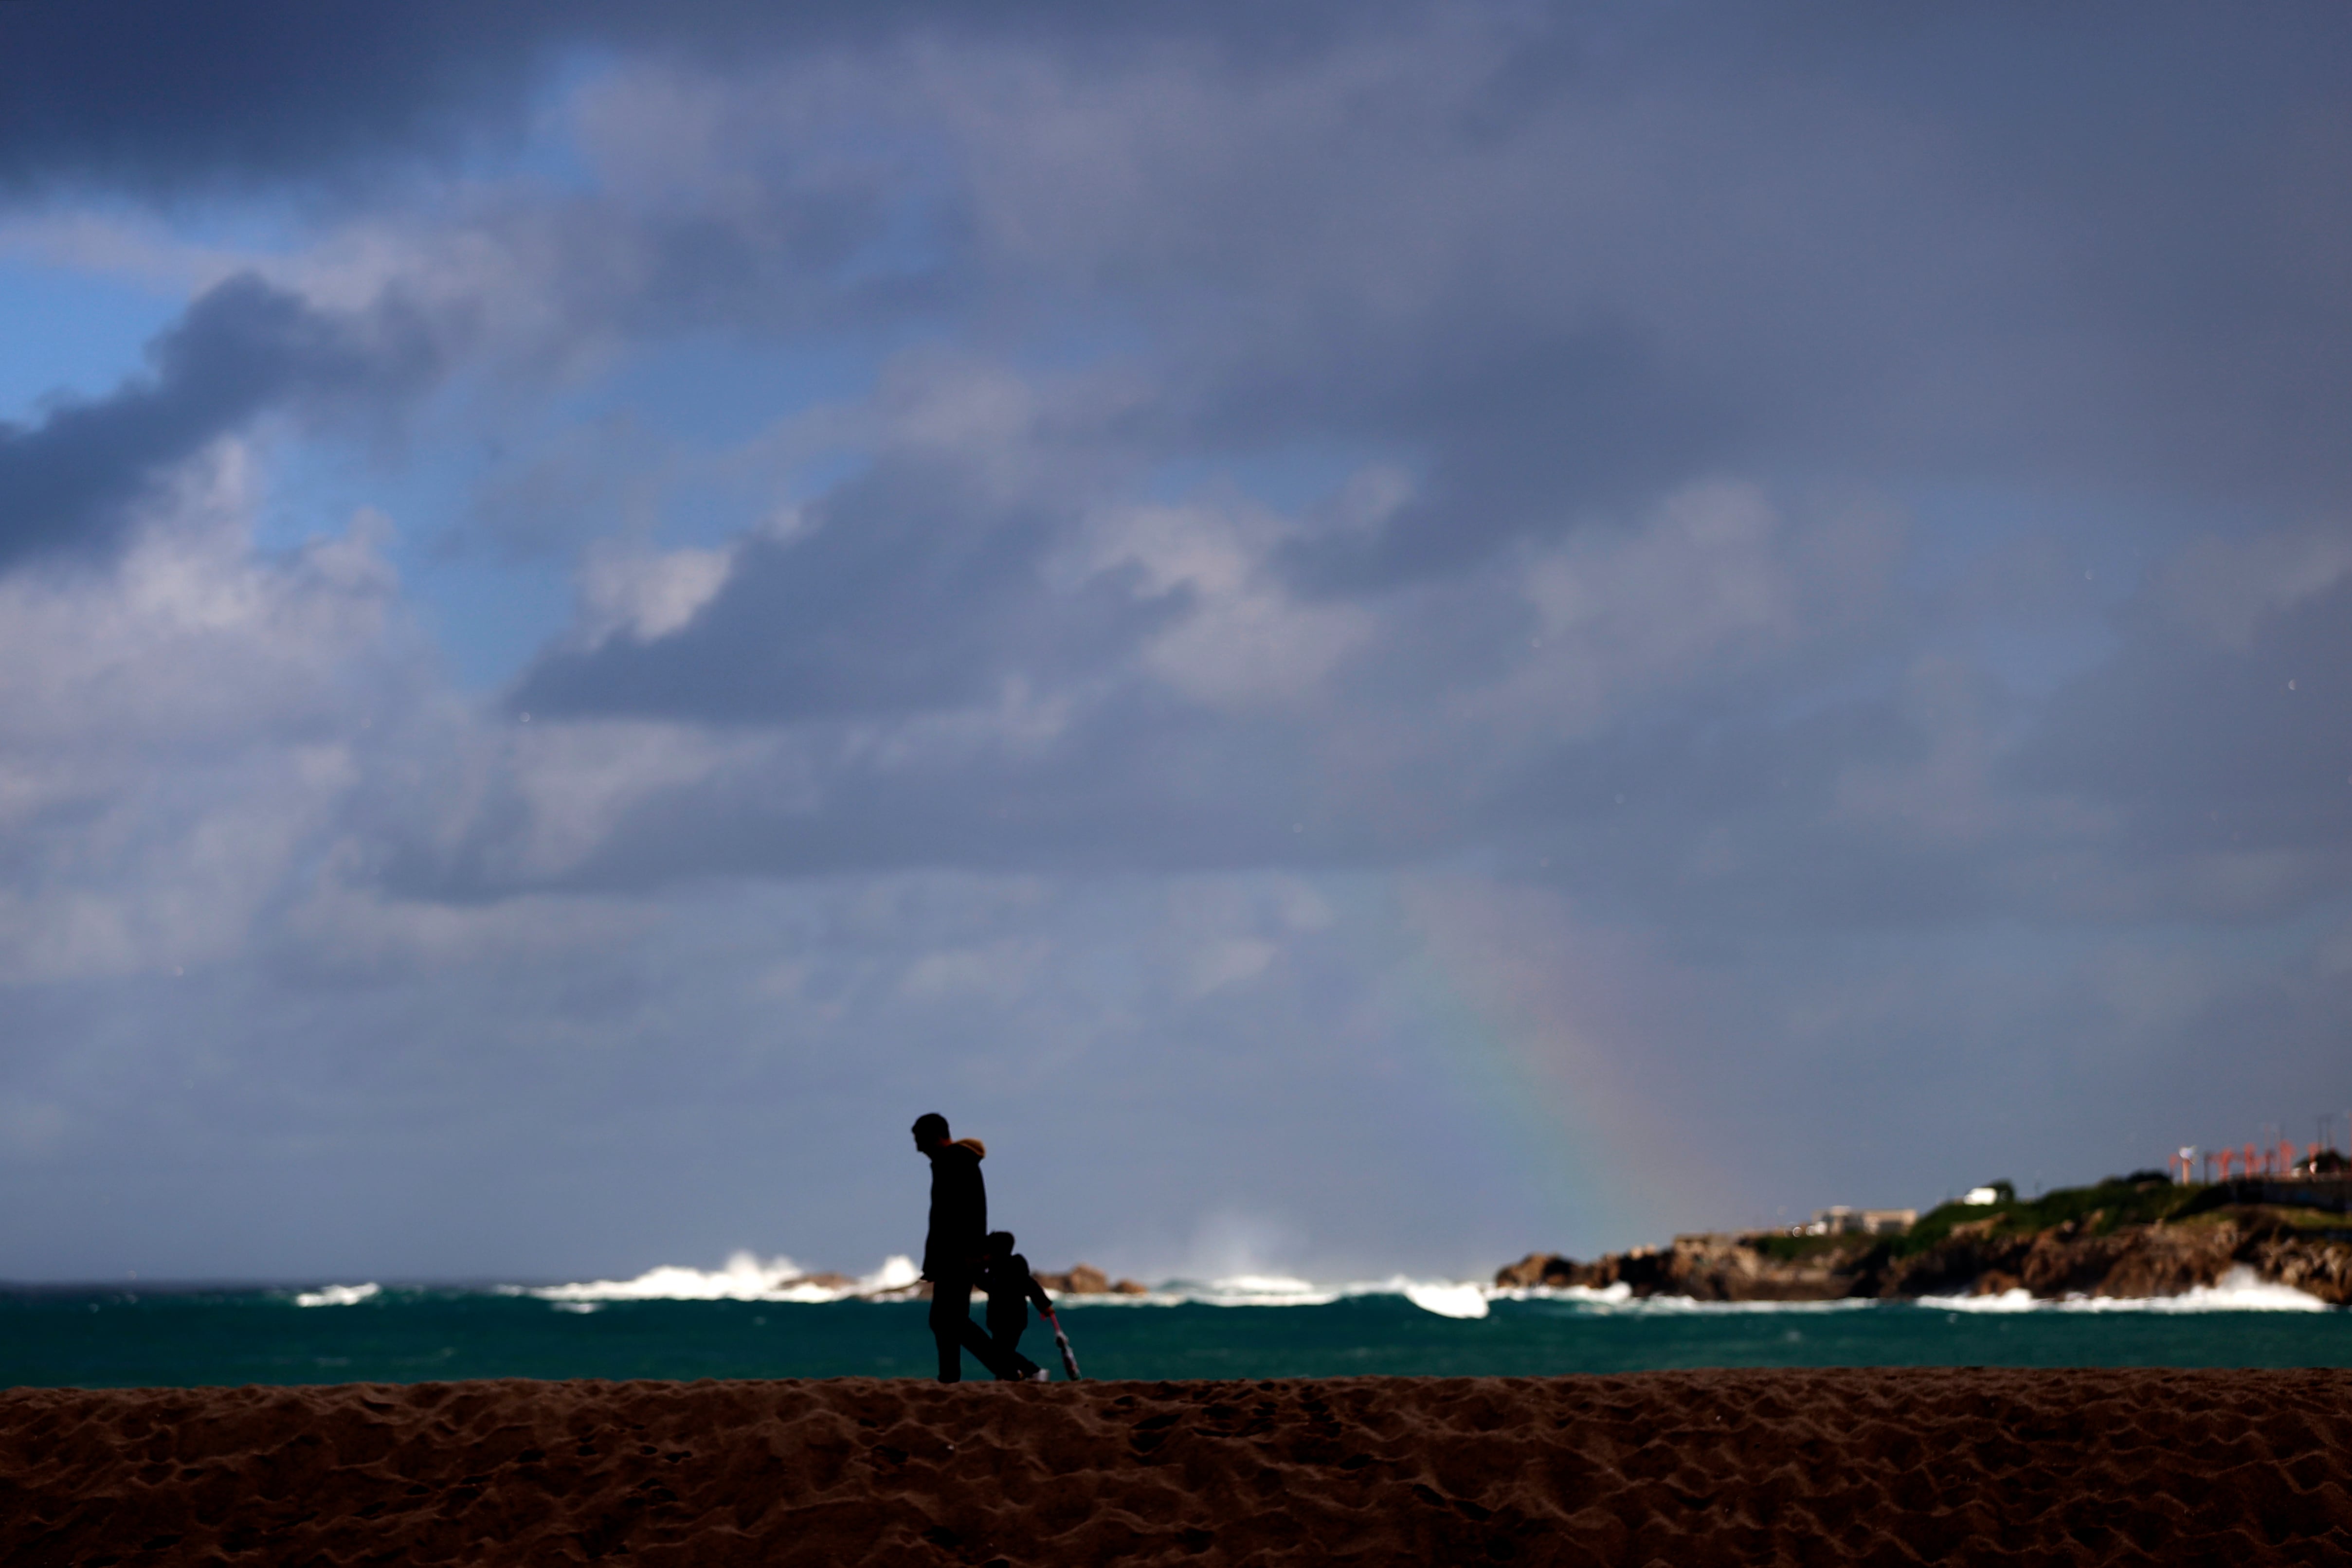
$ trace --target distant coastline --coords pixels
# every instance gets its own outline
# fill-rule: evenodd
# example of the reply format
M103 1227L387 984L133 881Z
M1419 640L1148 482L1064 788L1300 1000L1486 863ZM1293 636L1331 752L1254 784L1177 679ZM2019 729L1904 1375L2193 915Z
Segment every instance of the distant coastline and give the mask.
M2339 1175L2296 1180L2261 1177L2198 1185L2146 1173L2021 1200L2004 1186L1990 1201L1946 1203L1895 1234L1760 1231L1678 1236L1666 1247L1639 1248L1586 1261L1537 1251L1496 1271L1496 1287L1607 1290L1622 1285L1634 1297L1683 1296L1704 1301L1789 1301L2002 1295L2020 1291L2035 1299L2170 1297L2217 1285L2240 1270L2341 1308L2352 1302L2352 1179Z

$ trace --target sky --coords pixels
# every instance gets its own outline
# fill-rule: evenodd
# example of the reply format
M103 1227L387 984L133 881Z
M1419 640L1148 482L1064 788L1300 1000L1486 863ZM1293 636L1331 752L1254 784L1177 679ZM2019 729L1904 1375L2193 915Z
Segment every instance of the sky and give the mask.
M906 1130L926 1110L987 1141L993 1217L1042 1268L1477 1278L1534 1249L1584 1257L1685 1231L1789 1223L1829 1204L1926 1207L1995 1177L2029 1190L2158 1166L2176 1148L2352 1134L2352 31L2343 7L1601 4L879 4L19 0L0 23L0 1279L577 1280L757 1252L856 1273L920 1246L926 1173Z

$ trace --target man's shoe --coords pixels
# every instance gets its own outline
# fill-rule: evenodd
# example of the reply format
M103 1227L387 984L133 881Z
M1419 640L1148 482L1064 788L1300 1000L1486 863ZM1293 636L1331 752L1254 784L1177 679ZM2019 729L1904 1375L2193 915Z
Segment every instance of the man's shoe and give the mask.
M1052 1382L1051 1374L1045 1369L1041 1367L1030 1374L1025 1380L1043 1384Z

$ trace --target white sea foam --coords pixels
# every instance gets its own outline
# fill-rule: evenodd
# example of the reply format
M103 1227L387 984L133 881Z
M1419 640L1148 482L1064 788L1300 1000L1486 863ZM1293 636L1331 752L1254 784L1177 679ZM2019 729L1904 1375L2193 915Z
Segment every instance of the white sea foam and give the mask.
M2052 1300L2036 1299L2021 1288L1987 1296L1921 1298L1919 1304L1948 1311L1990 1313L2044 1311L2080 1312L2325 1312L2332 1310L2327 1302L2286 1285L2260 1279L2251 1268L2242 1265L2231 1269L2213 1286L2200 1286L2177 1295L2150 1298L2113 1298L2075 1295Z
M597 1281L508 1291L562 1304L630 1301L746 1301L780 1303L816 1304L889 1294L916 1283L919 1274L910 1258L894 1254L874 1273L845 1282L814 1278L788 1257L778 1256L763 1260L747 1249L730 1254L723 1268L713 1271L676 1265L658 1266L627 1281Z
M296 1306L308 1308L357 1305L378 1295L382 1287L374 1281L357 1285L326 1285L318 1291L298 1293L294 1299Z
M1630 1286L1620 1281L1601 1289L1580 1286L1553 1287L1543 1286L1496 1288L1487 1292L1490 1300L1566 1301L1597 1307L1621 1307L1635 1301Z
M1101 1294L1076 1298L1086 1302L1143 1305L1286 1306L1324 1305L1339 1300L1346 1292L1344 1287L1320 1285L1304 1279L1282 1275L1240 1274L1206 1281L1172 1280L1140 1295Z
M734 1252L721 1270L707 1271L682 1266L660 1265L627 1281L607 1280L537 1288L528 1293L552 1301L587 1301L644 1300L761 1300L805 1273L788 1258L778 1257L763 1261L748 1250Z
M1281 1275L1243 1274L1216 1279L1194 1292L1198 1300L1223 1304L1325 1304L1339 1298L1339 1291L1299 1278Z
M2148 1299L2074 1297L2044 1301L2019 1289L1995 1295L1919 1298L1916 1304L1859 1297L1820 1301L1708 1301L1672 1295L1636 1297L1623 1282L1605 1287L1494 1287L1474 1282L1394 1276L1381 1281L1324 1282L1287 1274L1245 1273L1207 1280L1171 1280L1138 1294L1053 1292L1058 1301L1097 1306L1169 1307L1191 1304L1227 1307L1324 1306L1352 1298L1391 1295L1438 1316L1465 1322L1486 1318L1496 1301L1553 1302L1603 1315L1665 1316L1842 1312L1914 1304L1921 1308L1979 1314L2030 1312L2182 1312L2330 1310L2326 1302L2286 1286L2265 1281L2241 1266L2215 1284L2175 1296ZM920 1277L911 1258L893 1254L875 1271L852 1281L812 1278L788 1257L761 1258L740 1250L717 1270L663 1265L626 1281L601 1281L541 1287L500 1287L502 1293L532 1295L570 1311L593 1311L597 1303L630 1301L737 1301L813 1305L845 1301L904 1299ZM378 1285L331 1286L295 1298L304 1306L351 1305L376 1295Z
M891 1255L877 1272L861 1278L855 1288L858 1295L875 1295L902 1291L918 1284L921 1276L914 1260L907 1255Z
M1402 1275L1377 1281L1319 1282L1294 1276L1250 1274L1222 1277L1212 1281L1172 1280L1140 1293L1077 1295L1056 1291L1056 1300L1096 1305L1168 1307L1192 1304L1224 1307L1275 1307L1325 1306L1346 1299L1373 1296L1399 1296L1436 1315L1466 1320L1488 1316L1490 1301L1505 1293L1474 1282L1417 1280Z
M1672 1316L1834 1312L1868 1309L1883 1303L1868 1298L1843 1298L1822 1301L1716 1301L1673 1294L1637 1296L1622 1282L1600 1289L1582 1287L1502 1287L1487 1292L1491 1301L1558 1302L1612 1315L1667 1315Z
M2265 1311L2323 1312L2332 1310L2326 1302L2290 1287L2260 1279L2250 1268L2235 1267L2213 1286L2194 1288L2179 1295L2150 1298L2116 1298L2074 1295L2057 1299L2036 1298L2022 1288L1989 1295L1936 1296L1906 1299L1845 1298L1829 1301L1718 1302L1670 1295L1637 1297L1622 1282L1600 1291L1582 1287L1518 1287L1486 1291L1488 1301L1559 1301L1604 1312L1632 1314L1795 1313L1853 1311L1902 1306L1981 1314L2042 1312L2194 1312Z
M1490 1310L1486 1288L1472 1283L1448 1284L1414 1282L1407 1284L1402 1293L1416 1307L1443 1317L1468 1320L1487 1317Z
M1873 1299L1853 1298L1804 1301L1713 1301L1678 1295L1635 1296L1625 1283L1619 1282L1601 1289L1584 1287L1515 1287L1487 1291L1488 1300L1560 1302L1608 1313L1626 1315L1690 1315L1790 1312L1813 1313L1862 1310L1882 1304Z
M707 1270L675 1265L657 1267L629 1280L606 1280L539 1287L504 1286L500 1293L531 1296L559 1304L658 1300L743 1301L806 1304L903 1297L920 1279L912 1258L893 1254L874 1272L846 1283L812 1279L791 1259L779 1256L763 1260L749 1250L733 1253L721 1270ZM1089 1305L1265 1307L1321 1306L1353 1297L1396 1295L1435 1315L1465 1321L1486 1317L1495 1298L1524 1299L1531 1294L1611 1302L1622 1301L1627 1293L1621 1285L1609 1291L1499 1291L1475 1282L1395 1276L1383 1280L1328 1283L1289 1274L1253 1272L1201 1280L1174 1279L1139 1293L1053 1291L1055 1300Z
M2053 1304L2038 1299L2023 1288L2014 1288L2005 1291L1970 1296L1929 1296L1919 1298L1918 1305L1953 1312L1989 1314L2032 1312Z

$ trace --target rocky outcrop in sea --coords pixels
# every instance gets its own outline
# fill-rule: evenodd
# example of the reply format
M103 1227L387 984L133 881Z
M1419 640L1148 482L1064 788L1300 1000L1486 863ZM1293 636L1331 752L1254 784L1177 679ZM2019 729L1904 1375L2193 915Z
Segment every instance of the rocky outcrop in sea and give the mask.
M1034 1276L1051 1295L1057 1297L1066 1294L1095 1295L1140 1295L1149 1293L1149 1287L1129 1279L1110 1280L1104 1272L1081 1261L1066 1272L1037 1272Z
M1034 1277L1055 1299L1068 1295L1148 1295L1150 1287L1129 1279L1110 1280L1103 1271L1081 1261L1066 1271L1036 1271ZM919 1281L870 1293L869 1299L895 1301L929 1301L931 1293L930 1282Z

